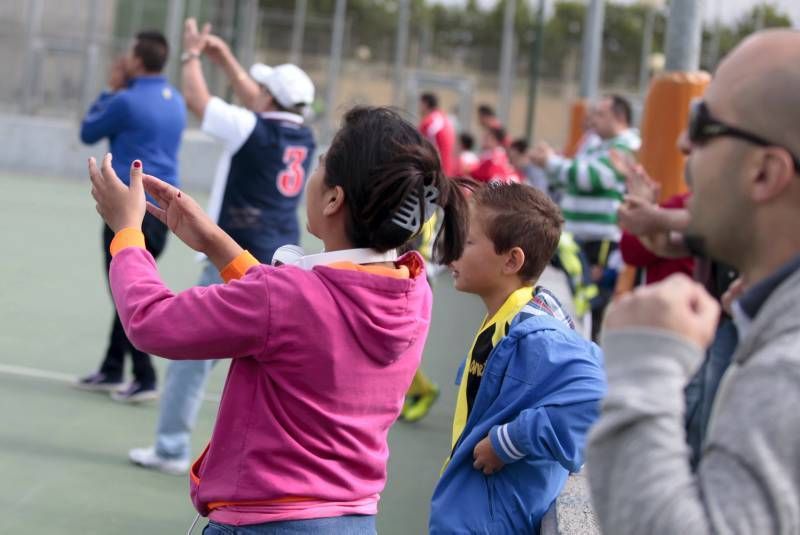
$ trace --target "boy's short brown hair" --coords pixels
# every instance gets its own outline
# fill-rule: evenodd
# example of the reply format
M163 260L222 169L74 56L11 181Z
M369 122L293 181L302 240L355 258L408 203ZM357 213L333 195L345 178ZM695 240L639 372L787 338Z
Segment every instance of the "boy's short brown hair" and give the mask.
M524 282L537 280L557 250L562 228L563 218L557 205L542 191L528 185L491 183L474 191L473 200L482 213L482 222L488 238L492 241L496 254L502 254L518 246L524 253L526 259L518 274Z

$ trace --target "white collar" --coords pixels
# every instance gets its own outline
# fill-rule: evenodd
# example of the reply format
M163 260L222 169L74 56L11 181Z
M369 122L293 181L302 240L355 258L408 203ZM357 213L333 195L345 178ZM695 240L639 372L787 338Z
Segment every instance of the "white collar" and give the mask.
M291 122L298 124L303 124L304 120L302 116L294 113L289 112L277 111L271 111L269 112L263 112L259 113L259 117L266 119L273 119L286 121Z
M316 266L340 262L351 262L357 264L368 264L395 261L398 257L397 249L393 249L382 253L368 248L342 250L311 255L305 255L301 247L291 245L278 248L272 258L273 265L277 261L283 264L293 265L308 270Z

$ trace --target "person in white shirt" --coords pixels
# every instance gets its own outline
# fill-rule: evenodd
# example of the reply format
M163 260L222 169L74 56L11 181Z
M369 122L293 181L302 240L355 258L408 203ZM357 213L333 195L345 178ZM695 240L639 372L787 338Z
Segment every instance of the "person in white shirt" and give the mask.
M199 33L194 19L188 19L185 26L182 83L187 106L202 122L201 130L224 143L224 151L219 163L209 203L209 213L222 229L263 263L270 263L276 248L300 242L297 208L315 149L314 133L304 124L304 113L314 99L314 85L305 72L293 64L271 67L261 64L253 65L248 74L238 62L224 41L210 33L210 24ZM188 470L190 457L190 434L196 419L206 380L215 360L202 361L190 360L170 362L163 394L155 446L129 451L129 459L138 465L170 473L182 474ZM238 97L247 107L235 106L209 94L199 59L204 53L226 73ZM222 283L217 269L208 262L198 283L205 286Z

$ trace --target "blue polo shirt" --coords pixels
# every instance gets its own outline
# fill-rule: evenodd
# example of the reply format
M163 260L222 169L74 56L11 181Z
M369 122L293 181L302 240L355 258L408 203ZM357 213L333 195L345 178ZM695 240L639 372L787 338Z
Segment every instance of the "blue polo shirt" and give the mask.
M156 176L174 185L179 185L178 155L182 133L186 125L186 108L182 95L161 76L142 76L132 79L127 88L117 92L103 92L91 106L81 124L80 138L84 143L93 144L104 138L109 138L110 151L113 155L112 166L122 181L128 185L130 166L133 160L140 159L146 173Z

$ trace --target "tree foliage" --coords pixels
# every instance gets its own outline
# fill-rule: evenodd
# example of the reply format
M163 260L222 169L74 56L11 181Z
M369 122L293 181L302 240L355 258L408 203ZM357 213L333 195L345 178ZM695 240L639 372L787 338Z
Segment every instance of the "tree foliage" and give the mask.
M787 14L780 12L776 6L768 4L764 6L755 6L732 25L719 27L713 26L707 26L704 30L704 49L707 53L703 55L702 66L707 70L712 71L720 59L729 52L742 40L760 28L774 28L791 27L792 23L791 19Z
M458 61L468 68L495 73L498 69L505 5L508 0L500 0L487 10L476 0L466 0L462 3L446 3L421 0L411 0L410 44L412 51L408 58L411 64L423 65L426 57L434 66ZM620 4L607 2L605 9L605 21L603 35L603 82L634 83L638 77L647 7L642 4ZM558 0L544 25L542 75L551 78L574 77L580 64L581 49L586 2L577 0ZM398 0L347 0L348 32L345 49L349 55L358 47L369 47L372 60L391 62L393 58L398 6ZM755 29L759 21L763 19L763 27L791 26L790 18L773 5L767 5L761 15L758 6L730 26L722 27L719 32L717 57L721 57ZM525 72L535 36L536 0L518 0L515 18L516 60L521 72ZM331 18L336 0L310 0L308 4L309 16ZM656 19L652 52L663 51L666 25L665 15L660 12ZM294 8L295 0L261 0L263 8L284 10L290 14ZM704 34L704 50L712 46L714 29L706 28ZM705 68L713 67L714 58L704 53Z

